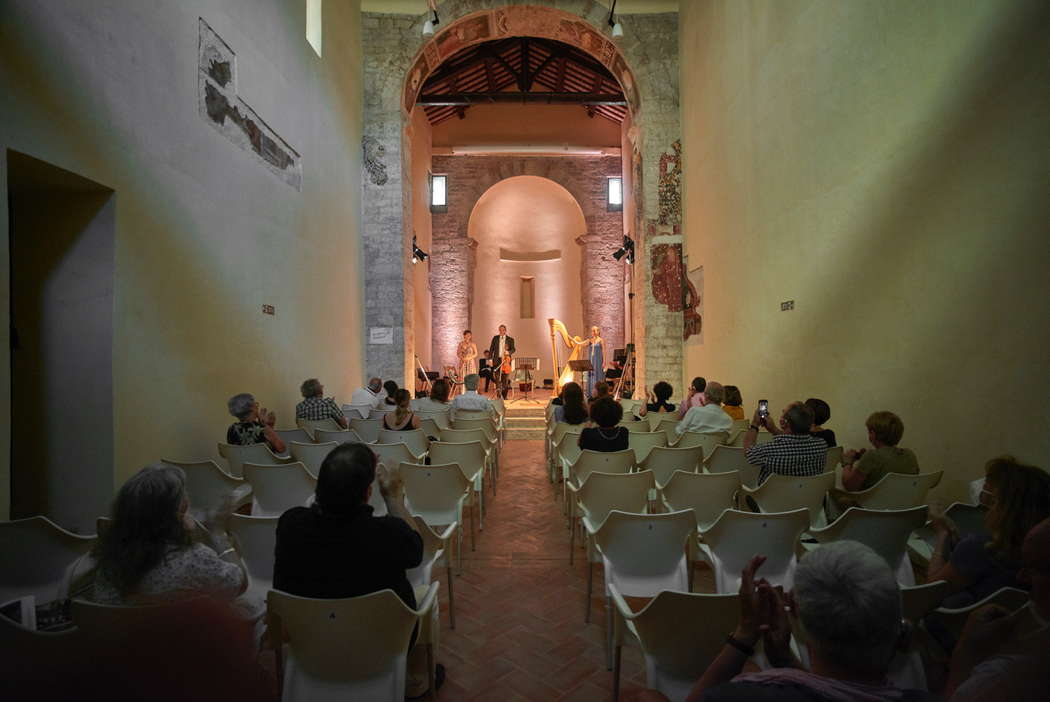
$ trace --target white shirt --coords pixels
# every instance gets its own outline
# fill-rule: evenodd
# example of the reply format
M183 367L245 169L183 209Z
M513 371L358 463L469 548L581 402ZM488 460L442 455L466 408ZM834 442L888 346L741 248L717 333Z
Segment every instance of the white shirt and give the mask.
M712 403L701 407L691 407L676 427L676 431L680 436L686 432L712 433L722 431L729 431L733 425L733 421L720 405Z
M368 388L359 388L352 393L349 404L354 405L369 405L373 408L378 408L383 402L385 398L380 396L373 392Z
M453 398L452 403L452 410L483 410L491 413L493 409L491 401L487 398L474 391L467 391Z
M506 351L506 335L499 336L498 353L498 358L501 362Z

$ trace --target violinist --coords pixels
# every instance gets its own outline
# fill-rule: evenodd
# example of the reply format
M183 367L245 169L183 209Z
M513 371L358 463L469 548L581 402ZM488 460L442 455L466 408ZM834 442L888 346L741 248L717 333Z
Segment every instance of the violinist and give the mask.
M498 328L498 334L492 337L489 350L495 369L494 377L499 377L497 386L502 398L506 399L509 389L512 366L511 358L515 352L515 345L514 338L507 335L507 325L501 324ZM502 372L504 365L508 367L506 372Z

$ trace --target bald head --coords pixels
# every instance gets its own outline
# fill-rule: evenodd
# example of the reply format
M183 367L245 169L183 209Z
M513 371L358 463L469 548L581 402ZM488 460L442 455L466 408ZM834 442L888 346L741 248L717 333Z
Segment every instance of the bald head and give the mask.
M382 382L381 378L373 377L368 381L368 387L372 392L377 393L383 388Z

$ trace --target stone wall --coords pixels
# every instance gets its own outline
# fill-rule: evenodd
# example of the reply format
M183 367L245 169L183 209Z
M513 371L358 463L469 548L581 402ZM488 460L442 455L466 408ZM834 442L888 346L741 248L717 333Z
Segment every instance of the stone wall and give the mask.
M461 330L473 326L470 317L473 268L472 252L477 243L468 237L469 218L477 201L489 188L504 179L524 175L543 177L558 183L572 194L584 214L586 233L577 239L583 263L581 273L583 317L585 327L595 324L602 327L607 349L621 348L624 340L623 266L609 264L609 257L621 244L623 232L621 213L606 210L606 179L621 173L621 159L616 156L517 157L495 156L435 156L432 160L432 172L449 174L448 212L432 214L433 246L431 264L432 314L433 324L432 357L434 366L455 362L455 350ZM486 337L490 330L479 330L476 338ZM569 332L585 335L586 329ZM602 265L587 265L600 260Z

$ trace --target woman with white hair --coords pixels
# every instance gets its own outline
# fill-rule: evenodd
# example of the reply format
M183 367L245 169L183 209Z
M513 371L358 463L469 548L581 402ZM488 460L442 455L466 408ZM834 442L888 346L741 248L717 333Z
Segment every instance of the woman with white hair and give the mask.
M239 393L228 400L228 412L238 420L228 428L226 443L233 445L250 445L266 443L274 453L283 454L286 448L284 442L274 430L275 414L261 407L250 393Z
M917 702L937 699L926 692L891 687L885 677L896 651L901 629L901 602L898 584L889 565L870 548L852 540L826 544L803 556L796 570L794 591L785 596L763 579L755 580L755 574L766 558L757 555L743 572L740 592L741 619L735 631L727 637L726 645L692 690L686 702L725 702L733 700L776 700L780 702ZM788 647L791 634L789 614L796 617L809 653L810 669L805 669ZM756 673L740 674L760 638L773 668Z

